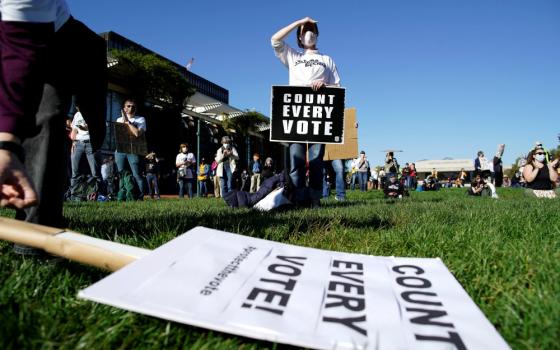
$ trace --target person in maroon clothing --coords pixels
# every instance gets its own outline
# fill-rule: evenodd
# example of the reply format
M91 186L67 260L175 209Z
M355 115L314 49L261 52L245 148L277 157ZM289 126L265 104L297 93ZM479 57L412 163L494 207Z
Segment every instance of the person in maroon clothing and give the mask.
M0 200L0 206L17 208L16 219L57 227L63 226L62 207L67 157L65 127L65 118L74 96L89 127L92 147L97 150L104 141L107 79L106 48L104 40L80 22L72 18L64 0L39 1L35 0L5 1L0 0ZM74 53L80 53L77 60Z
M409 166L409 173L408 175L410 179L410 186L409 188L416 190L417 184L417 172L415 167L415 163L411 163Z

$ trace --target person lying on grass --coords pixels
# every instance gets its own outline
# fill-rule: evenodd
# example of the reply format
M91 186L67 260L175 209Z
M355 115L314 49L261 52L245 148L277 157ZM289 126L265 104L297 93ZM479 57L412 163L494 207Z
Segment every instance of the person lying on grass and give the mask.
M251 193L247 191L239 191L234 189L224 194L223 198L227 205L232 208L254 208L261 211L267 211L281 207L287 206L291 206L294 200L293 198L294 194L293 187L291 180L286 171L271 177L265 180L257 192Z

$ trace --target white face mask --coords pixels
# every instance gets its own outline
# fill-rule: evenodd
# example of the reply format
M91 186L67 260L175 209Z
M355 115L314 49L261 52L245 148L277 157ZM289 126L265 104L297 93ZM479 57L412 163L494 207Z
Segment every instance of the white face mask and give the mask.
M310 31L306 31L301 41L304 46L304 47L309 48L314 46L317 42L317 36L314 32Z
M543 154L539 154L535 156L535 158L537 161L542 163L545 159L545 155Z
M230 143L225 143L223 144L224 148L228 149L230 145L228 144Z

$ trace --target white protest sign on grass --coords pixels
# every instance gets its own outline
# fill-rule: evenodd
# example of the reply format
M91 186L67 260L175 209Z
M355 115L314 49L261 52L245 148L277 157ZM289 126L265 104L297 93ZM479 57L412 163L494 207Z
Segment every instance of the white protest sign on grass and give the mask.
M439 259L377 257L320 250L290 245L197 227L80 292L80 297L120 308L186 324L263 340L321 349L510 349L506 343Z

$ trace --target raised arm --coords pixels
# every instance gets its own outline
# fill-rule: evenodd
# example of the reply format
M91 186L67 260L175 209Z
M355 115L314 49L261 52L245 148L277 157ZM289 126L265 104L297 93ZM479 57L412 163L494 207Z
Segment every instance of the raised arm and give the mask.
M556 167L559 161L560 161L558 158L553 161L553 162L547 164L549 168L549 175L550 179L552 182L556 182L558 178L558 173Z
M277 32L271 37L271 42L273 43L283 41L289 34L291 32L299 26L300 26L308 22L312 23L316 23L318 22L314 20L309 17L304 18L296 21L281 29Z

